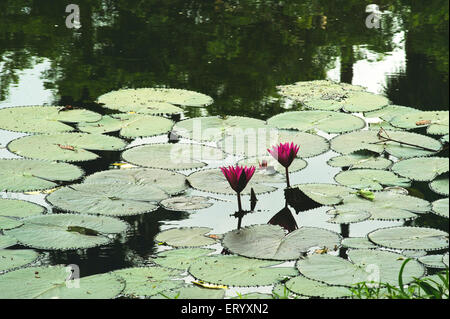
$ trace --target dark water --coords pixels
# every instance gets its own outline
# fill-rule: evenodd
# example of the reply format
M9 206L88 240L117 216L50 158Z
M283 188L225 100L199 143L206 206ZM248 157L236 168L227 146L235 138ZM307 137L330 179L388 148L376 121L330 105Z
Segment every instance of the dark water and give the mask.
M448 0L338 1L287 0L283 1L171 0L158 1L130 0L109 0L99 1L77 0L62 1L46 0L0 0L0 107L39 104L80 106L102 112L94 103L97 97L109 91L126 87L149 87L162 86L195 90L211 96L216 101L203 112L199 109L187 109L185 116L192 117L206 115L238 115L265 119L284 111L283 102L277 95L276 86L305 80L329 79L366 86L370 91L387 95L394 104L410 106L425 110L449 110L448 75L449 71ZM206 213L192 214L161 210L142 216L126 218L132 227L127 237L107 246L79 252L51 252L49 258L50 263L79 264L83 276L138 264L157 251L152 239L161 228L183 225L210 225L218 233L234 229L235 221L228 216L236 203L220 203ZM324 164L332 153L311 161L307 172L294 178L294 182L330 182L335 171ZM262 198L259 204L262 211L259 216L249 218L247 224L267 222L283 206L282 193L276 192L268 198ZM371 3L377 3L385 14L380 28L367 29L365 7ZM67 29L65 8L70 2L80 6L81 29ZM89 173L105 169L120 157L118 153L105 155L102 160L81 165ZM322 215L313 216L308 213L296 218L299 225L308 224L339 230L325 223ZM448 230L448 220L428 216L414 221L414 225L423 225ZM418 184L414 187L430 201L438 198L426 185ZM370 227L357 228L350 236L362 236L369 230L386 224L372 222ZM0 144L11 138L3 130L0 134Z

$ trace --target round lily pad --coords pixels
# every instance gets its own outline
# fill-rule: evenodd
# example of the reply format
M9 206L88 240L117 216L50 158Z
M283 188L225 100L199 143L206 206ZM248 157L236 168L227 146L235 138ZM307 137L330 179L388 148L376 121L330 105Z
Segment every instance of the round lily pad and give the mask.
M156 257L150 260L163 267L176 269L183 270L187 270L192 263L196 261L199 257L205 256L215 251L216 250L204 248L185 248L183 249L174 249L161 252L156 255Z
M329 133L343 133L361 129L365 127L366 125L365 121L360 118L349 114L325 111L296 111L294 112L287 112L280 114L268 119L268 124L279 129L292 129L302 131L307 131L317 129Z
M339 286L331 286L325 283L309 279L303 276L298 276L288 280L286 283L286 287L291 291L297 294L310 297L332 299L350 297L352 292L347 287Z
M378 110L367 112L364 113L365 117L372 118L379 118L385 121L390 122L394 117L402 115L409 114L416 112L421 112L417 109L415 109L410 107L395 105L390 105Z
M439 177L430 183L429 186L432 191L438 194L445 196L449 196L449 178L447 177Z
M316 184L300 184L293 186L298 188L303 193L314 201L322 205L328 206L333 205L339 204L344 196L348 195L356 190L345 186L333 184L318 183Z
M21 226L22 225L23 225L22 221L19 220L15 218L9 217L0 216L0 230L8 230L16 228Z
M120 220L108 217L102 217L86 215L64 214L49 214L51 215L34 216L22 220L23 226L6 232L6 235L16 238L22 245L40 249L57 250L83 249L108 244L112 239L114 234L119 234L126 231L128 224Z
M39 215L43 214L46 210L45 208L37 204L30 202L21 200L11 199L0 199L0 216L13 217L20 218L24 218L32 216Z
M124 141L115 137L98 134L76 133L56 133L58 134L38 135L27 136L14 140L8 144L8 149L15 154L28 158L69 162L86 161L98 159L98 155L90 151L115 151L123 149L126 145Z
M51 189L57 187L59 182L65 182L74 181L82 177L84 173L81 169L73 165L64 163L48 162L35 160L15 159L0 159L0 191L21 192Z
M168 291L162 292L158 295L152 296L151 299L173 299L182 300L187 299L191 300L202 299L223 299L225 296L225 289L211 289L193 286L186 286L188 287L183 287L176 289Z
M109 273L84 277L78 280L68 281L72 268L63 266L51 266L49 267L34 267L21 269L7 273L1 276L0 285L0 298L11 299L109 299L114 298L121 293L124 288L124 284L116 277Z
M444 255L440 254L442 255L428 255L418 258L419 261L427 267L431 268L444 269L446 268L446 266L443 261L443 259Z
M316 99L305 101L304 104L310 108L319 110L336 111L343 109L348 112L366 112L381 109L389 104L389 99L384 96L366 92L355 91L348 94L347 97L338 100L330 99Z
M448 252L444 254L443 257L443 262L447 268L448 266L449 268L449 254Z
M212 284L232 286L259 286L270 285L289 277L299 273L292 267L271 267L279 264L279 262L261 260L229 255L221 255L217 256L203 257L193 263L189 269L189 273L196 278Z
M357 170L344 171L336 175L335 178L336 182L342 185L358 189L375 190L381 190L385 187L395 186L406 187L410 187L412 182L408 179L399 177L392 172L388 171L368 169L355 169Z
M371 249L356 249L347 251L349 261L340 257L323 254L316 254L300 260L297 263L297 268L305 277L332 285L352 286L362 282L387 283L395 286L398 285L398 275L405 258L399 254L391 252ZM422 277L425 273L424 267L418 261L410 261L404 269L403 278L405 284L411 282L416 278Z
M117 270L111 273L123 279L126 284L123 293L125 296L137 298L138 297L148 297L156 295L163 292L182 287L185 283L181 278L181 273L179 270L169 269L161 267L137 267L131 268Z
M155 241L158 242L175 247L199 247L204 246L211 245L216 243L216 239L208 237L204 235L208 233L213 229L204 227L194 227L192 228L174 228L166 230L160 233L155 237Z
M378 245L386 248L395 249L424 250L429 251L438 250L448 248L448 233L440 230L420 227L390 227L376 230L368 234L368 239Z
M36 260L39 256L39 254L33 250L10 250L0 249L0 272L13 269L19 268L31 263Z
M342 239L342 246L346 248L359 249L375 249L378 247L377 246L370 242L367 238L368 237L351 237L347 238Z
M148 137L167 133L172 129L174 122L168 119L162 117L137 114L116 114L114 115L105 115L99 122L93 123L81 123L78 125L78 129L83 132L98 134L119 131L121 136L127 138Z
M437 215L447 218L449 218L449 198L446 198L438 200L432 203L432 212L436 214Z
M339 156L331 158L327 163L329 165L333 167L344 167L354 169L379 169L383 170L391 166L392 162L390 160L375 154L371 152L357 152L346 155Z
M401 176L406 177L412 180L417 181L432 181L438 176L449 171L449 158L435 157L430 157L428 158L425 157L421 158L414 158L400 161L394 164L392 171Z
M73 127L63 123L96 122L101 119L101 115L94 112L82 109L66 109L60 106L24 106L20 107L4 108L0 110L0 129L4 129L17 132L34 133L53 133L74 131Z
M231 195L236 193L230 186L227 180L223 174L219 169L207 169L195 172L188 176L188 181L192 187L198 190L212 193L227 194ZM279 183L285 183L285 177L276 171L272 172L267 170L256 170L252 178L242 193L244 195L249 195L253 187L255 194L268 193L276 190L276 188L266 184Z
M9 247L13 246L17 244L17 240L15 238L8 236L4 235L0 235L0 249L8 248Z
M285 167L280 164L276 159L269 155L270 156L261 156L263 157L245 159L238 162L238 165L243 166L248 166L248 167L252 166L259 167L260 170L266 170L267 174L276 171L282 174L285 174ZM296 158L289 167L289 172L292 173L300 171L307 167L308 163L304 160L299 158ZM268 165L263 167L263 163Z
M328 211L327 214L332 216L327 222L335 224L347 224L358 223L366 220L370 218L371 214L368 212L359 210L347 209L344 207L339 207Z
M398 127L407 129L411 129L423 127L427 127L427 133L433 135L444 135L449 134L449 111L424 111L420 112L416 112L399 115L395 117L390 121L392 125Z
M205 209L210 207L213 205L208 198L200 196L178 196L172 197L161 201L160 205L168 210L177 211L189 211Z
M137 89L125 89L109 92L99 97L97 102L104 105L104 107L124 112L128 111L132 111L149 114L148 112L155 112L155 108L163 108L168 106L161 106L160 103L165 103L182 106L203 107L207 106L213 103L213 99L205 94L187 90L166 88L139 88ZM164 113L166 112L156 111L160 113Z
M182 170L200 168L207 165L204 161L218 161L226 158L226 154L217 148L196 144L186 144L178 143L176 144L153 144L140 146L129 149L122 154L122 158L126 161L130 163L138 166L165 169L174 170Z
M441 142L435 139L422 135L408 132L396 131L386 131L382 132L369 130L348 133L336 137L331 140L331 149L344 155L347 155L358 151L365 150L381 154L385 152L398 158L408 158L433 155L441 150L442 146ZM385 140L389 138L392 140Z
M233 253L246 257L273 260L295 260L301 257L302 254L315 247L321 248L326 247L330 249L340 245L341 237L339 234L328 230L311 227L302 227L286 235L285 231L282 227L268 224L263 225L256 225L232 231L225 234L222 243L224 247Z

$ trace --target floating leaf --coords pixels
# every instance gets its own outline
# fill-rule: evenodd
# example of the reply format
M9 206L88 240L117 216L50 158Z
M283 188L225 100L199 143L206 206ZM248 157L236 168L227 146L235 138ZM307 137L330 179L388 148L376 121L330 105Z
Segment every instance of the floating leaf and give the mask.
M356 112L365 112L377 110L381 109L389 104L389 99L384 96L371 93L367 92L350 92L348 96L342 99L337 100L331 99L316 99L305 101L304 103L307 107L318 110L337 111L341 109L351 113Z
M390 122L394 117L402 115L420 112L419 110L409 107L402 106L396 105L389 105L381 109L369 112L365 112L363 116L370 118L379 118L385 121Z
M239 299L243 300L247 299L251 299L255 300L260 299L274 299L274 297L272 294L268 294L256 292L252 292L250 293L242 294L238 294L237 296L230 298L233 299Z
M419 261L427 267L431 268L444 269L446 268L446 266L443 261L443 259L444 255L428 255L418 258Z
M155 237L155 241L159 242L175 247L198 247L210 245L216 243L216 239L212 238L204 235L208 233L213 229L204 227L194 227L192 228L174 228L166 230L160 233Z
M0 277L0 299L108 299L115 298L123 290L124 286L116 277L109 273L80 278L77 287L75 282L71 282L67 280L71 272L71 268L63 266L51 266L49 267L36 267L26 268L10 272L5 274Z
M373 190L381 190L385 187L395 186L406 187L410 187L412 182L408 179L399 177L394 173L389 171L366 169L355 169L357 170L344 171L336 175L335 178L336 182L342 185L358 189Z
M368 234L368 239L378 245L386 248L395 249L424 250L429 251L438 250L448 248L448 233L436 229L416 227L390 227L376 230Z
M296 187L308 197L319 204L328 206L338 204L341 202L343 197L357 190L351 188L339 185L333 184L322 184L318 183L316 184L299 184L292 187Z
M303 276L298 276L293 278L286 282L286 287L294 293L309 297L322 298L333 298L331 299L350 297L352 292L347 287L339 286L331 286L322 282L317 281L309 279Z
M428 158L414 158L400 161L394 164L391 170L399 175L410 179L416 181L430 181L434 180L437 176L449 171L449 158L433 157Z
M8 236L4 235L0 235L0 249L8 248L9 247L13 246L17 244L17 240L15 238Z
M90 111L81 109L67 110L63 110L63 107L57 106L24 106L20 107L4 108L0 110L0 129L4 129L17 132L34 133L53 133L74 131L72 127L63 123L64 122L70 123L87 122L96 122L101 119L101 115Z
M123 149L126 145L124 141L115 137L98 134L76 133L58 133L60 134L38 135L26 136L13 141L8 145L8 149L12 152L18 155L29 158L45 160L50 160L68 162L86 161L98 159L98 155L90 151L115 151Z
M99 122L93 123L80 123L78 127L80 131L89 133L100 134L111 132L120 131L120 136L127 138L148 137L167 133L172 129L174 122L168 119L161 117L136 114L117 114L113 115L105 115Z
M150 260L163 267L176 269L183 270L187 270L192 263L196 261L200 257L207 255L215 251L213 249L201 248L187 248L183 249L176 249L164 251L157 254L156 257Z
M365 127L366 125L365 121L355 116L348 114L335 112L321 111L297 111L295 112L288 112L280 114L268 119L268 124L279 129L293 129L301 131L308 131L312 129L317 129L329 133L342 133L361 129Z
M0 272L8 270L16 269L17 268L22 267L33 262L38 258L39 254L33 250L8 250L0 249Z
M162 88L139 88L137 89L124 89L107 93L99 97L97 102L104 105L104 107L125 112L134 111L138 113L154 114L155 113L166 113L165 109L169 106L160 103L166 103L174 105L198 107L204 107L213 103L213 99L207 95L192 91L178 89Z
M152 297L151 299L177 299L181 300L186 299L192 300L201 299L223 299L225 296L225 289L211 289L199 287L193 287L184 287L177 289L171 290Z
M328 221L329 223L338 224L347 224L358 223L367 220L372 216L369 212L359 210L347 209L344 207L339 207L328 211L327 214L332 216Z
M30 202L21 200L11 199L0 199L0 216L14 217L19 218L24 218L37 215L43 214L46 210L45 208L37 204Z
M207 146L196 144L153 144L140 146L129 149L122 154L123 159L126 161L139 166L173 170L181 170L201 168L207 165L204 161L216 161L225 159L226 155L219 149Z
M326 283L332 285L352 286L362 282L387 283L393 285L398 285L398 275L404 261L404 257L399 254L386 251L367 249L348 250L347 254L351 262L339 257L328 255L312 255L297 262L297 267L301 274L308 278ZM405 284L411 282L416 278L422 277L425 273L424 267L418 261L411 261L405 266L403 274L403 279Z
M429 186L432 191L438 194L445 196L449 196L449 178L447 177L439 177L430 183Z
M427 133L433 135L444 135L449 134L449 111L425 111L421 112L416 112L399 115L395 117L390 121L392 125L398 127L406 129L411 129L423 127L427 127Z
M347 248L358 249L375 249L378 247L377 246L370 242L367 238L368 237L351 237L347 238L344 238L341 243L343 247Z
M323 248L323 247L332 248L340 245L341 237L339 234L328 230L311 227L302 227L286 235L284 229L278 226L265 224L267 225L256 225L236 230L226 233L222 241L224 247L233 253L246 257L273 260L295 260L312 248L316 247Z
M223 194L235 194L235 191L230 186L227 180L219 169L206 169L194 173L188 176L188 181L192 187L198 190L207 192ZM275 191L275 187L267 185L265 184L280 183L284 183L285 179L283 175L277 173L274 174L265 170L256 170L252 178L245 189L242 193L244 195L249 195L253 187L255 194L260 194Z
M396 131L386 131L379 136L380 132L368 130L349 133L335 137L331 141L331 149L342 154L347 155L358 151L365 150L381 154L385 152L398 158L408 158L433 155L441 150L442 144L438 140L422 135L408 132ZM388 137L399 142L390 141L385 141ZM411 144L409 145L398 143L400 142Z
M128 226L125 222L109 217L102 217L86 215L62 214L45 215L30 217L22 220L24 225L20 227L6 232L6 235L16 238L22 245L40 249L57 250L83 249L108 244L112 239L112 235L125 232ZM75 231L76 227L98 233L98 235L85 234L79 231Z
M19 220L14 218L0 216L0 230L8 230L16 228L21 226L22 225L23 225L22 221Z
M287 277L296 275L297 271L291 267L270 267L277 265L279 262L251 259L239 256L223 255L219 256L203 257L193 263L189 269L189 273L196 278L210 283L231 286L259 286L270 285L280 281Z
M449 218L449 198L446 198L438 200L432 203L432 212L436 214L437 215L447 218Z
M188 211L205 209L210 207L213 205L208 198L200 196L178 196L163 200L160 204L163 207L168 210L177 211Z
M357 152L346 155L339 156L331 158L327 163L329 165L333 167L341 167L353 169L359 169L357 168L366 169L386 169L392 165L392 161L383 157L377 155L373 153L361 151L362 152Z
M448 266L449 268L449 254L448 252L444 254L443 258L443 262L447 268Z
M58 186L58 182L61 181L67 182L76 180L83 176L84 172L76 166L63 163L47 162L35 160L13 159L0 159L0 191L20 192L50 189Z
M137 268L120 269L111 273L125 280L126 284L123 294L129 297L148 297L158 295L159 293L163 293L169 290L176 289L181 287L186 283L182 280L180 280L181 274L180 270L169 269L161 267L135 267Z

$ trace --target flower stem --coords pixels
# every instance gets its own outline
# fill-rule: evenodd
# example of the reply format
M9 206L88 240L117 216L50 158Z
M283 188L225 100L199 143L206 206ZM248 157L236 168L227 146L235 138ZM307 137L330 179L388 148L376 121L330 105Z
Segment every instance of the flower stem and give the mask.
M286 177L287 187L289 188L291 187L290 184L289 174L288 167L285 168L286 172Z
M242 205L240 193L237 193L238 203L238 212L241 213L242 211ZM241 229L242 217L242 216L243 215L239 214L240 216L238 218L238 224L237 229Z

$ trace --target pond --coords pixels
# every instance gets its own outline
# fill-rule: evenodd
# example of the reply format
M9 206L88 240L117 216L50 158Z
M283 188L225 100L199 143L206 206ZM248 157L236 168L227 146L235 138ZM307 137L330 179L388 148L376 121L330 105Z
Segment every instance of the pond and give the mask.
M26 266L75 265L82 277L123 269L123 278L145 276L125 269L152 265L156 256L164 264L161 252L174 248L196 247L185 253L192 259L226 251L255 261L254 268L282 264L279 277L294 276L297 248L295 258L264 255L265 245L279 245L279 229L267 223L303 230L296 242L322 238L301 248L310 255L327 258L336 255L358 261L358 250L345 248L335 236L363 238L383 230L410 231L412 226L438 232L414 234L421 240L394 245L399 238L389 233L380 239L369 238L381 247L416 258L414 268L429 262L428 275L444 267L441 258L448 250L448 1L440 0L427 1L391 0L377 1L381 20L367 18L376 13L365 11L371 1L219 0L210 1L78 0L79 24L75 29L66 24L66 4L47 0L6 0L0 2L0 177L0 197L34 202L65 219L64 230L59 219L40 221L42 210L31 217L0 212L0 239L12 238L14 245L4 245L10 250L24 250ZM237 236L237 197L218 168L237 164L256 165L255 176L242 195L243 210L250 210L252 187L256 192L256 208L242 218L242 228L252 240ZM265 168L264 161L276 166L266 149L278 143L293 141L300 146L299 155L292 165L289 184L302 190L285 196L285 168L275 167L279 172ZM209 282L231 286L224 293L229 297L252 292L271 293L278 280L237 285L214 277ZM169 294L181 286L167 284L167 278L186 278L186 282L211 279L199 267L182 276L169 267L154 276L163 280L161 291ZM32 168L46 172L36 187L32 170L13 160L25 157L40 160L60 161L52 167ZM347 286L348 282L323 277L297 262L306 278ZM67 232L82 236L90 248L63 247ZM402 141L389 148L376 143L381 137ZM143 109L139 99L157 101L152 112ZM32 228L50 222L48 238ZM99 214L99 219L77 221L79 213ZM415 112L426 115L402 122L398 118ZM441 243L425 243L427 236L440 236ZM136 177L132 172L142 166L151 170ZM171 235L166 231L177 227L188 232ZM98 222L105 227L106 238L97 233ZM447 188L433 189L432 183L447 182ZM431 205L443 204L441 217ZM68 131L85 132L75 139ZM369 241L357 242L366 252ZM261 253L252 241L261 240ZM437 256L416 261L425 254ZM21 212L38 208L20 207ZM164 91L164 87L186 91ZM127 297L139 295L137 288ZM236 142L246 136L244 145ZM188 203L194 209L182 210ZM37 218L35 225L26 218ZM408 107L398 109L387 104ZM46 138L42 133L57 134ZM233 263L243 263L239 256ZM61 106L44 109L38 106Z

